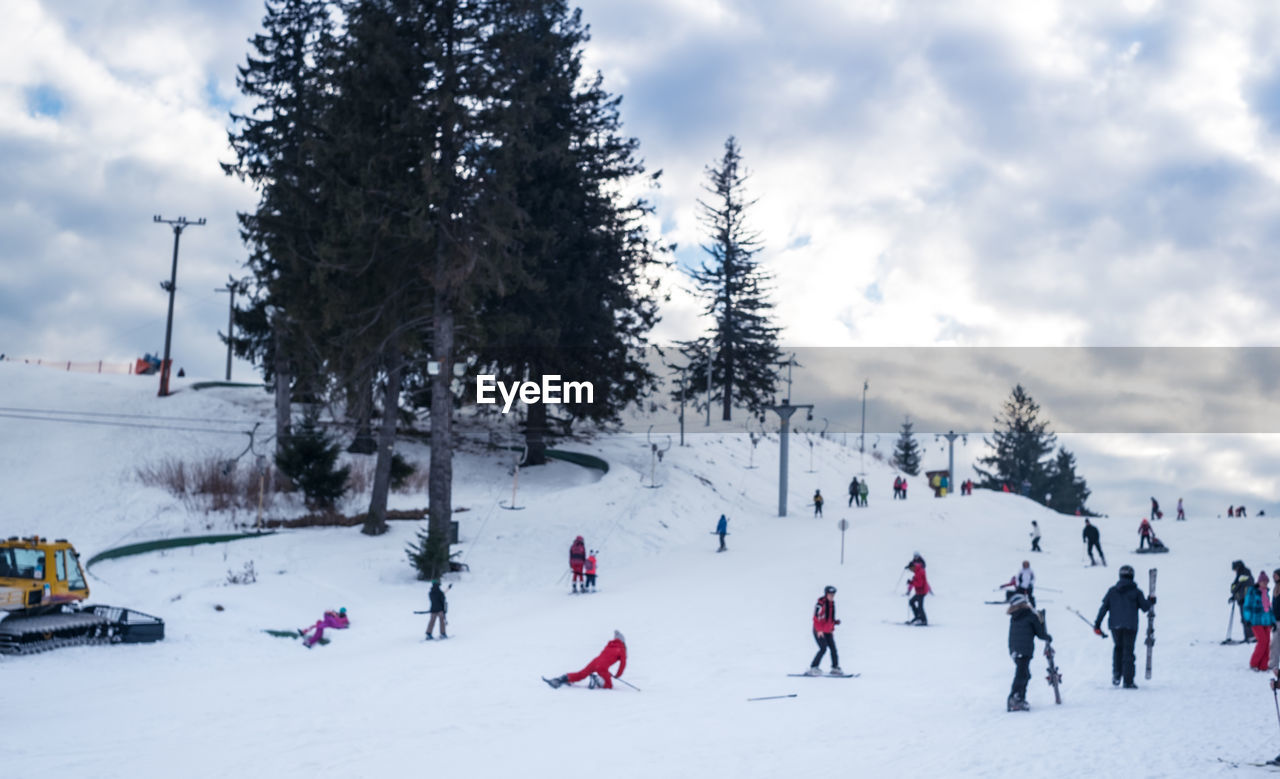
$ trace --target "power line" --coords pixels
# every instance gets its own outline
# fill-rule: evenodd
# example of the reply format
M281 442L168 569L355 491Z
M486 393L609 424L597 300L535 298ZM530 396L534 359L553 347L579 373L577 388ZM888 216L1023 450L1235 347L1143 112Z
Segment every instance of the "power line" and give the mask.
M8 418L35 421L48 421L78 424L123 427L133 429L153 429L173 431L204 433L242 435L246 431L225 429L221 430L159 425L152 425L130 422L87 419L79 419L60 417L46 417L6 413L0 412L0 418Z
M0 407L0 412L7 412L29 414L52 414L73 415L89 417L99 417L191 422L238 425L250 424L253 420L232 420L213 418L183 417L175 416L161 416L145 414L131 414L108 412L80 411L73 411L54 409L8 407Z

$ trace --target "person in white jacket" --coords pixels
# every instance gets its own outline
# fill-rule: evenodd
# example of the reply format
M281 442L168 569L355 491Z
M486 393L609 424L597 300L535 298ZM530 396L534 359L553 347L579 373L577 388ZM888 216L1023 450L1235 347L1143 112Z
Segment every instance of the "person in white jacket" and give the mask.
M1000 586L1006 588L1015 588L1006 595L1011 598L1013 594L1021 594L1025 595L1033 608L1035 608L1035 602L1033 593L1035 580L1035 576L1029 561L1023 560L1021 568L1009 581Z

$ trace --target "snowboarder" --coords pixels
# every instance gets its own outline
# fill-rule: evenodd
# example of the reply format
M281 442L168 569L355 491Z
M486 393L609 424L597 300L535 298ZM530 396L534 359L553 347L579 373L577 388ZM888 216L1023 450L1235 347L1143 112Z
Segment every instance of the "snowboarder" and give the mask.
M1271 629L1276 623L1271 607L1271 599L1268 591L1269 579L1263 569L1258 575L1255 584L1246 591L1244 605L1245 616L1251 625L1256 644L1250 659L1250 667L1259 671L1266 671L1270 656L1269 645Z
M716 533L719 537L719 547L718 552L722 552L726 550L725 538L727 534L727 518L723 513L719 519L716 528Z
M834 628L841 623L836 617L835 597L836 587L828 585L824 589L824 595L817 600L813 616L813 636L819 648L806 673L811 676L821 675L820 664L829 648L831 655L830 675L843 674L839 666L837 649L834 640Z
M1184 521L1186 520L1183 504L1183 500L1180 496L1178 499L1176 513L1176 521Z
M582 592L590 591L594 592L596 588L597 566L596 550L591 550L584 564L584 569L585 581L582 588Z
M852 478L849 487L849 496L848 507L852 507L858 499L859 491L859 482L856 476Z
M590 677L589 687L593 689L597 687L612 689L612 678L616 677L620 679L625 669L627 661L627 654L624 636L615 629L613 639L608 642L603 650L581 670L549 679L542 677L552 688L557 688L564 684L571 684L586 678ZM615 663L619 663L617 671L611 675L609 669Z
M1254 585L1253 577L1249 568L1240 560L1232 562L1232 569L1234 574L1230 592L1229 602L1234 600L1239 610L1244 634L1243 643L1249 643L1255 640L1253 634L1252 628L1244 613L1244 604L1246 592Z
M330 610L325 612L322 618L309 628L299 630L300 635L305 638L304 644L308 649L323 640L324 628L341 629L349 628L349 621L345 606L336 611Z
M1105 556L1100 545L1100 533L1096 526L1092 525L1087 517L1084 521L1084 526L1082 534L1083 539L1087 544L1087 551L1091 565L1097 565L1092 552L1096 549L1104 567L1106 565Z
M859 505L862 507L866 507L868 503L869 488L868 483L865 479L859 484Z
M1040 547L1041 534L1040 529L1036 520L1032 520L1031 525L1032 525L1031 536L1031 551L1038 552L1042 551Z
M1021 594L1014 594L1006 613L1010 616L1008 644L1011 657L1015 663L1016 669L1007 704L1007 711L1026 711L1030 709L1025 699L1027 684L1030 678L1030 663L1034 656L1034 638L1038 637L1047 642L1052 641L1036 611L1030 605L1027 597Z
M1119 569L1119 581L1106 592L1093 626L1095 634L1102 635L1101 624L1104 617L1110 613L1109 623L1114 645L1113 653L1112 684L1119 686L1123 680L1124 689L1137 689L1133 681L1135 666L1134 648L1138 629L1138 608L1148 612L1156 601L1156 596L1146 597L1134 582L1134 569L1126 564Z
M586 555L585 543L582 536L578 535L575 539L570 548L569 560L571 569L573 574L572 579L572 592L576 593L579 592L579 583L584 581L584 570Z
M818 517L822 516L822 509L824 500L819 490L815 490L813 498L814 516Z
M913 575L912 579L908 582L908 589L906 594L912 596L909 603L914 616L907 624L925 626L929 623L923 605L924 597L932 591L926 577L924 561L917 553L917 559L913 561L911 568Z
M1139 551L1151 545L1152 529L1150 523L1147 518L1142 518L1140 524L1138 531L1140 538Z
M1006 583L1000 586L1004 588L1014 587L1014 592L1025 596L1034 610L1035 604L1033 592L1034 588L1035 576L1028 561L1024 560L1021 569Z
M433 579L431 588L429 592L430 606L430 615L425 638L432 641L434 627L438 617L440 628L440 635L442 639L448 638L446 630L446 621L447 605L445 591L441 588L439 579Z
M1154 522L1162 517L1162 514L1159 509L1159 505L1157 499L1153 496L1151 499L1151 512L1150 521Z

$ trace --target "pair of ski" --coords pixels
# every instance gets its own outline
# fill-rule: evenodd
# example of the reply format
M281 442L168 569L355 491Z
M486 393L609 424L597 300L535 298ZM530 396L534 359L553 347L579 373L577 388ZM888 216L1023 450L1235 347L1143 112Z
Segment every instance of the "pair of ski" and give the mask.
M791 673L786 676L793 677L829 678L856 678L860 676L860 673L844 673L834 674L830 673L820 674L798 673Z
M1146 655L1144 678L1149 681L1152 677L1153 648L1155 643L1154 632L1154 621L1155 615L1154 606L1147 610L1147 628L1145 641ZM1154 597L1156 593L1157 569L1152 567L1149 571L1149 580L1148 597ZM1078 610L1068 608L1088 624L1092 625ZM1105 639L1108 635L1099 629L1099 634ZM1234 619L1234 608L1232 614Z

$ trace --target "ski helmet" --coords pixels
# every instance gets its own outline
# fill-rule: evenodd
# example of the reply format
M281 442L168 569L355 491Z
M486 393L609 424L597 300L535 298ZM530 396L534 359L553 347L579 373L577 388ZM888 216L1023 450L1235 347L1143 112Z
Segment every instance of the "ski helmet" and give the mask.
M1018 593L1013 596L1009 601L1009 604L1011 608L1029 605L1028 599L1024 594Z
M1119 577L1125 579L1133 579L1135 574L1132 566L1125 564L1119 570Z
M340 616L345 616L347 612L347 611L345 607L341 607L338 612Z
M614 638L619 641L625 644L625 639L623 635L620 631L616 630L614 632Z
M825 587L824 592L826 594L835 594L837 591L836 587L829 585Z

